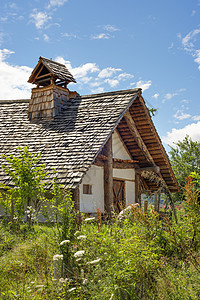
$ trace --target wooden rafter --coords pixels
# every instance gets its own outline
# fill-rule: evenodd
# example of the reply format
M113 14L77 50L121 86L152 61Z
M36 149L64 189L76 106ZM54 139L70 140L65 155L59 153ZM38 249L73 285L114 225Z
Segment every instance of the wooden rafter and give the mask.
M128 126L130 131L139 147L149 163L153 166L157 166L156 165L152 157L143 141L138 130L134 121L129 111L127 111L124 116L126 122Z
M169 171L170 171L171 179L172 177L175 184L177 190L178 186L177 181L174 174L172 170L172 168L165 150L163 146L160 138L157 132L153 123L150 115L148 110L146 106L143 98L141 94L139 92L139 100L142 105L143 109L145 113L145 117L146 117L148 121L151 126L153 135L156 140L158 140L159 144L159 147L162 153L162 155ZM162 177L160 172L160 176L164 179L163 176Z

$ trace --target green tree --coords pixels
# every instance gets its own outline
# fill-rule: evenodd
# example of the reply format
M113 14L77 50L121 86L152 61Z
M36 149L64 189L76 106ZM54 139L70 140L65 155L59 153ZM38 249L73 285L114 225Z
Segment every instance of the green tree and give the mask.
M2 185L3 190L4 190L1 194L1 202L6 210L11 217L12 224L15 220L20 222L25 213L25 207L32 205L35 211L38 212L40 208L41 202L44 198L45 188L45 180L48 173L44 171L45 169L45 165L40 163L40 158L41 154L34 154L29 151L28 147L24 148L18 148L19 152L17 156L11 155L9 156L3 155L5 162L2 166L4 171L10 178L13 184L13 187ZM29 207L29 213L27 218L30 226L31 220L31 208Z
M193 172L197 172L195 173L200 174L200 142L191 141L193 140L188 136L187 135L183 141L178 141L175 145L177 146L175 147L171 147L171 151L170 152L169 151L171 164L175 175L179 184L180 190L180 192L175 194L175 200L183 200L183 190L182 188L185 184L185 179Z

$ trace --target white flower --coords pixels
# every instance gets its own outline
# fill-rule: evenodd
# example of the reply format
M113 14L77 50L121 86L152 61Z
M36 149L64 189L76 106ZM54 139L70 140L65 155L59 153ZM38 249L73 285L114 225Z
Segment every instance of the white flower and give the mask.
M90 221L95 220L95 217L89 217L91 218L87 218L83 221L87 222Z
M84 279L83 282L83 284L86 284L88 280L89 279Z
M55 261L64 259L63 258L63 255L61 254L62 255L57 254L53 256L53 260Z
M95 264L99 262L100 260L101 262L101 258L96 258L98 259L85 263L88 264Z
M65 282L64 278L60 278L59 281L61 283L65 283Z
M77 288L75 287L70 289L69 288L68 292L71 292L75 290Z
M78 262L82 260L82 258L78 258L77 260L76 258L76 262Z
M81 233L79 232L81 231L77 231L73 234L76 236Z
M84 255L85 251L83 250L79 250L81 251L77 251L74 255L74 257L82 257Z
M63 240L60 244L61 246L65 244L70 243L70 240Z
M78 239L84 239L88 238L84 235L81 235L76 238Z

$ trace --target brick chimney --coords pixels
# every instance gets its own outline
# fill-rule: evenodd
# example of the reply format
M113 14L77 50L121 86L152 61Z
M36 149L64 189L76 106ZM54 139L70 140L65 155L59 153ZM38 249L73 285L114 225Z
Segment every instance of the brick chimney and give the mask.
M65 65L61 64L45 58L40 56L38 63L34 69L28 81L30 83L36 84L38 86L32 89L31 99L29 103L28 116L30 120L45 119L51 119L57 116L65 105L66 101L72 98L75 98L77 94L76 92L72 92L67 88L67 84L71 82L76 82L72 75L68 70Z

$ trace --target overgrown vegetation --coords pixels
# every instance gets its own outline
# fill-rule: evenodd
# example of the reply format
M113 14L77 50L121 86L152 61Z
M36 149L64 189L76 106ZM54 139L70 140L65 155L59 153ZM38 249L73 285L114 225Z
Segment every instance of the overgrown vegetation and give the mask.
M184 141L178 141L175 145L175 147L171 147L171 151L169 152L170 156L170 159L173 170L177 180L179 184L179 192L174 194L173 197L175 201L180 201L184 200L184 192L183 188L185 183L185 178L189 176L192 172L195 172L200 175L200 142L192 141L192 139L188 136L187 136L182 140Z
M135 208L134 213L122 222L118 222L114 218L110 223L102 222L100 210L96 218L83 216L81 223L77 222L78 218L75 212L71 194L65 191L57 184L56 179L52 184L52 194L51 205L45 214L47 224L38 224L35 220L28 229L22 217L20 221L20 226L11 226L5 219L0 226L0 299L12 299L110 299L115 300L122 299L200 299L200 262L199 258L200 242L200 210L199 195L200 179L197 173L193 173L193 178L188 178L183 190L186 201L182 204L182 208L178 213L178 220L177 224L173 219L166 219L160 220L156 211L150 210L145 214L141 209Z

